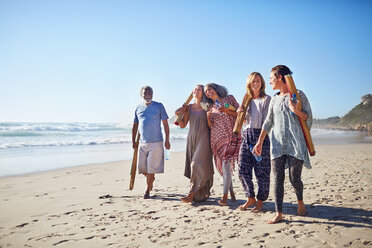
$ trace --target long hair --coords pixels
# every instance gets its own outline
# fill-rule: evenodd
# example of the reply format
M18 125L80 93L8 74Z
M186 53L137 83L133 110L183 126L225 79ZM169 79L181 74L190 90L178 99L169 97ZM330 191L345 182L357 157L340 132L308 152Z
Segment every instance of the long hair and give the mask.
M208 101L208 97L206 95L204 91L204 85L198 84L195 86L200 87L201 87L202 91L202 97L200 105L201 105L202 109L204 109L205 111L209 111L208 110L210 106Z
M204 86L206 87L210 87L215 90L219 97L222 98L226 97L228 94L228 90L224 86L214 83L209 83Z
M204 88L209 87L210 87L216 91L217 95L221 98L223 98L227 96L228 94L228 90L224 86L214 83L209 83L205 85ZM209 109L213 104L213 100L207 97L206 96L207 100L207 108Z
M258 76L260 78L261 82L261 86L259 94L259 97L264 97L266 95L265 90L265 81L261 74L257 72L252 72L248 77L246 81L247 92L253 97L252 84L255 77Z

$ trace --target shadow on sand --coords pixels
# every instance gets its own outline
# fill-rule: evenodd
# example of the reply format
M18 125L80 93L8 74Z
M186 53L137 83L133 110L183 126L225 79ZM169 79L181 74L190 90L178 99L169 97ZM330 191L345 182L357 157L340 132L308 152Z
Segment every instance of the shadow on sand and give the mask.
M362 209L354 208L320 205L306 205L307 213L301 220L288 220L284 219L283 222L288 223L294 223L292 222L307 224L326 224L347 227L362 227L372 229L372 211ZM297 215L297 204L287 203L283 203L283 211L284 215ZM266 202L264 206L264 210L275 212L275 204L272 202ZM308 220L308 218L313 218L312 220Z
M359 227L372 229L372 211L362 209L354 208L320 205L306 205L307 213L301 220L289 220L284 218L283 222L288 223L292 223L294 222L306 224L324 224L348 227ZM185 196L184 194L160 193L156 193L151 196L149 200L175 201L181 204L189 204L180 202L180 198ZM217 203L221 198L211 197L208 200L200 202L194 202L190 204L195 207L216 206L221 206ZM283 212L285 216L297 215L297 204L287 203L283 203ZM245 200L237 200L233 203L229 198L228 205L220 207L234 210L238 210L239 206L245 203ZM104 195L99 197L99 199L109 199L113 198L120 199L125 199L129 198L136 199L141 199L141 196L120 196ZM275 206L274 202L265 202L263 211L265 212L269 211L275 213ZM245 211L249 212L251 208L249 208ZM313 218L310 221L309 218Z

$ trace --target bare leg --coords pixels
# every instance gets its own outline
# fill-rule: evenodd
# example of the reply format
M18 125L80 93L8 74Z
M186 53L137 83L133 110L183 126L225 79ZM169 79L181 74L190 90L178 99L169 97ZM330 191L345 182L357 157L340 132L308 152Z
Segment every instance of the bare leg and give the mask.
M153 174L146 173L145 175L147 179L147 189L144 196L144 199L146 199L150 198L150 192L153 188L153 183L155 179L155 175Z
M263 202L262 200L258 200L256 205L251 211L256 213L260 212L263 208Z
M298 215L302 216L306 215L306 208L304 203L303 200L298 200L298 212L297 210Z
M180 198L181 201L185 203L191 203L193 201L194 193L190 192L192 193L190 193L185 197Z
M256 204L256 200L255 197L251 197L247 199L246 203L240 206L239 208L240 210L244 210L248 208L248 207L253 205Z
M268 224L274 224L280 222L283 218L283 213L281 212L276 212L276 215L274 216L275 217L267 221Z
M155 175L153 174L149 174L148 172L147 177L147 191L148 191L150 192L153 188L153 183L155 179Z
M218 201L219 204L225 206L223 205L227 205L228 199L228 194L223 194L223 196L219 202Z
M234 202L236 201L236 199L234 191L231 189L230 191L231 201Z

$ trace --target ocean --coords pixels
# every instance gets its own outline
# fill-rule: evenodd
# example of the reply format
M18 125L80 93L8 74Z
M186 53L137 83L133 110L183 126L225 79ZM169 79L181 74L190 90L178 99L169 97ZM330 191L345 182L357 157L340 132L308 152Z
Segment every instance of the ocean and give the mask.
M127 125L111 123L35 123L13 122L0 122L0 176L5 176L36 172L88 164L109 162L132 159L133 153L131 138L131 125ZM367 137L365 133L348 131L317 129L311 131L315 146L316 144L340 144L363 143L372 143L371 137ZM186 143L188 128L182 129L170 123L170 132L171 152L181 152L186 150Z

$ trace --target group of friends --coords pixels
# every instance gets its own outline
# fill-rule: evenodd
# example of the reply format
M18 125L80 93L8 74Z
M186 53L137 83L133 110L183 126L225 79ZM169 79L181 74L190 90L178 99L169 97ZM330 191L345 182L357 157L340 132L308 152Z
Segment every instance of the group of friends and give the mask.
M300 110L298 102L292 101L283 76L292 74L291 70L286 65L279 65L272 68L270 76L271 89L280 91L270 98L265 92L265 80L259 72L252 72L246 80L247 93L251 97L245 110L227 90L224 86L213 83L202 85L197 85L193 91L194 103L183 106L176 110L174 114L184 116L178 125L183 128L189 125L187 141L185 168L184 175L191 180L188 195L179 199L183 202L203 201L209 198L214 176L213 160L217 171L223 178L223 194L218 204L227 206L229 192L231 201L236 201L232 180L232 172L237 162L240 181L244 189L247 201L239 207L242 211L253 205L252 212L260 212L263 208L263 202L268 199L270 184L270 171L274 173L274 190L276 215L267 222L273 224L279 222L283 219L283 205L285 169L289 168L289 178L297 196L298 204L298 215L306 215L306 209L303 199L303 184L301 176L303 166L311 168L306 142L300 125L299 118L305 121L310 129L312 122L312 111L306 96L301 90L299 94L302 105ZM170 149L168 116L164 107L161 103L152 101L153 91L150 86L143 86L141 90L141 97L145 101L137 106L132 131L132 138L133 148L138 148L138 172L145 175L147 179L147 188L143 198L149 199L155 177L155 173L164 173L164 149ZM232 131L238 114L246 111L245 124L244 130L237 134ZM254 171L259 191L255 194L252 178ZM137 130L141 136L139 144L135 141ZM163 124L165 136L165 143L161 131L161 123ZM258 155L263 159L257 160Z

